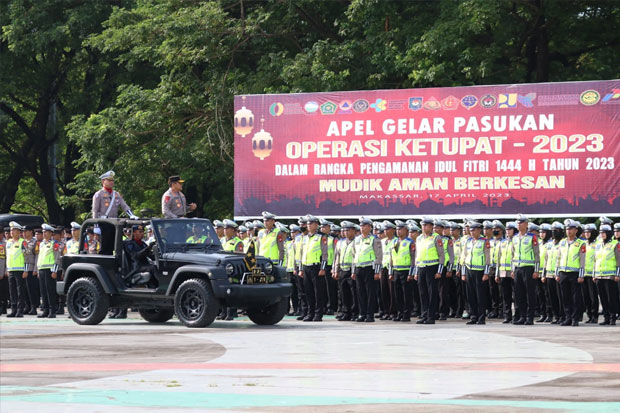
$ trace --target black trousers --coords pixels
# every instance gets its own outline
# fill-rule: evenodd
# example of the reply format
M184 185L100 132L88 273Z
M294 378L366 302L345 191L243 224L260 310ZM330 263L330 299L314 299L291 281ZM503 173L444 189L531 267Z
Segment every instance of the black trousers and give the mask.
M558 319L563 316L563 309L561 303L558 283L556 282L555 278L545 278L545 287L549 303L550 303L551 312L552 313L548 315L553 315L554 318Z
M536 281L533 277L534 270L534 266L527 266L523 267L516 267L514 271L515 275L514 283L515 293L515 297L521 318L525 317L529 320L533 320L535 316L537 302L536 295Z
M337 281L332 278L332 266L327 265L325 269L326 274L325 276L327 296L328 296L328 305L329 309L335 313L338 309L338 285Z
M418 281L414 279L410 282L411 286L411 292L413 309L413 313L411 314L416 314L416 312L419 316L422 312L421 307L421 302L419 289L419 285Z
M327 292L325 276L319 276L320 264L314 264L316 265L304 266L304 287L308 304L308 315L317 316L322 316L326 306L327 296Z
M53 279L51 275L52 274L51 270L47 269L40 269L39 272L39 283L43 305L42 306L43 310L52 313L56 313L57 309L58 302L56 290L56 279Z
M289 310L292 305L292 307L294 312L297 312L299 308L299 296L296 282L295 277L292 272L287 272L287 276L288 274L292 287L292 291L290 299Z
M588 316L594 318L598 317L599 313L599 296L598 292L597 285L594 281L593 277L589 276L585 276L582 286L585 310Z
M512 320L513 316L512 307L513 303L513 299L514 281L509 274L505 277L501 278L499 284L501 289L503 306L503 315L505 319Z
M434 266L422 267L418 267L418 284L420 292L420 296L422 309L422 315L425 320L435 320L436 318L439 301L439 287L438 279L434 279L437 273L438 265L432 265Z
M338 281L340 292L342 299L342 313L345 314L350 315L358 313L357 304L357 296L356 285L355 281L351 277L351 270L344 271L340 269Z
M412 290L411 286L412 282L407 281L409 274L409 270L400 271L395 269L394 273L393 290L396 306L396 310L400 316L410 318L413 309Z
M467 284L470 313L472 320L484 320L486 316L488 294L489 290L488 282L483 280L484 271L480 271L467 269Z
M389 280L389 273L387 268L382 268L380 275L380 283L381 303L382 307L380 309L382 313L390 315L396 313L394 300L393 299L392 284Z
M579 316L579 311L582 306L582 302L581 289L578 282L579 275L578 272L560 272L560 287L562 291L562 295L563 299L565 316L567 320L577 320Z
M540 277L535 282L536 289L537 303L537 310L541 316L546 316L548 311L548 306L546 298L545 289Z
M600 296L600 300L603 308L603 314L606 319L610 319L616 316L620 310L619 308L618 289L618 285L612 277L604 279L602 278L597 279L598 292Z
M25 302L26 307L30 307L32 309L36 309L40 306L41 302L42 295L39 286L40 282L34 274L33 271L29 271L28 276L26 280L26 286L28 297L26 304Z
M447 316L449 315L451 298L450 293L450 284L452 284L452 279L447 277L447 267L444 266L439 281L439 311L440 315Z
M360 316L374 318L375 306L377 302L376 285L374 278L374 268L372 265L367 267L359 268L356 271L356 281L358 293L359 313Z
M500 297L499 284L495 282L494 277L489 276L487 283L489 294L489 300L487 304L487 308L494 312L499 316L502 305L502 301L503 301ZM494 267L490 269L490 274L495 274L496 268Z
M296 289L298 294L300 308L302 315L307 315L308 311L308 304L304 284L304 279L297 275L293 276L297 287Z
M9 289L11 305L12 312L23 312L25 305L25 301L27 297L26 281L23 277L23 271L10 271L9 274Z
M10 301L9 286L8 277L3 274L2 273L3 277L0 280L0 310L5 310L9 308L10 306Z

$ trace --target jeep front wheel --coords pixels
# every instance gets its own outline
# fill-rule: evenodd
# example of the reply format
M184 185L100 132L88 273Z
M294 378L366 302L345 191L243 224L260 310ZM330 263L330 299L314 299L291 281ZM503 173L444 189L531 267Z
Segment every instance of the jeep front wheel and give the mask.
M259 325L273 325L281 321L286 314L288 310L288 297L284 297L278 302L269 306L265 307L261 309L248 309L247 313L250 320Z
M187 327L196 327L194 328L206 327L213 323L219 310L219 305L215 297L211 287L207 281L200 279L189 279L181 284L175 294L175 298L174 307L177 317L181 323Z
M139 313L144 320L151 323L163 323L169 320L173 317L174 313L174 309L160 308L154 309L139 309Z
M78 324L85 325L95 325L100 323L106 317L109 305L109 296L105 293L98 280L91 277L84 277L78 279L72 283L68 291L67 298L67 306L70 317Z

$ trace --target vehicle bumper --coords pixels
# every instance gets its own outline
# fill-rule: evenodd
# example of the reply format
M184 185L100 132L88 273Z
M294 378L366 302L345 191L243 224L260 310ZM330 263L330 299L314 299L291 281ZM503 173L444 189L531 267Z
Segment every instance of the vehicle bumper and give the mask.
M290 297L292 291L292 287L291 283L277 283L262 285L241 285L225 283L220 284L212 282L214 293L216 297L224 301L227 306L245 308L260 307L273 304L284 298Z

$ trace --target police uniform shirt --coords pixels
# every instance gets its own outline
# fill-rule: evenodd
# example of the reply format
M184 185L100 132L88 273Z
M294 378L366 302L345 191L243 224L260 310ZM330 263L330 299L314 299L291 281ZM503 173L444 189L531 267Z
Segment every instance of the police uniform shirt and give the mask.
M26 268L26 271L30 272L31 271L35 271L37 254L38 254L37 244L37 240L33 237L27 241L27 248L24 255Z
M301 265L303 268L303 262L306 255L306 251L309 245L310 239L313 237L321 237L320 247L321 249L321 269L325 269L327 263L328 257L328 252L327 237L318 232L313 234L307 233L309 234L303 236L302 240L301 251Z
M232 251L239 252L244 252L244 245L243 240L239 240L239 241L235 246ZM234 236L233 238L227 239L226 240L224 244L221 245L223 245L228 244L230 240L234 239Z
M338 274L340 263L341 255L346 254L348 248L352 248L351 243L353 243L355 239L350 239L346 237L338 241L335 248L334 255L333 270L335 274ZM353 254L350 255L353 257Z
M96 192L93 197L92 208L92 212L93 218L118 218L118 210L120 206L125 212L129 213L130 209L119 192L115 191L109 192L105 189L102 189ZM106 213L109 208L109 211L106 215Z
M51 272L55 272L59 270L60 258L62 255L63 245L59 242L53 239L48 240L50 241L43 240L39 242L39 250L44 246L49 246L49 244L53 244L54 267L50 269ZM35 264L34 271L39 273L38 262L38 258Z
M479 241L484 243L483 247L483 251L485 267L483 274L488 275L491 270L491 247L490 242L487 238L483 237L476 239L474 237L470 237L467 241L464 248L466 252L465 264L466 266L471 264L471 261L467 262L467 257L471 260L471 256L475 247L477 242Z
M283 232L281 230L276 237L276 241L278 249L278 261L282 262L284 258L284 243L286 238ZM261 250L259 248L261 240L271 233L276 230L275 225L271 230L261 229L258 234L257 247L257 251Z
M353 255L353 265L355 266L357 259L357 254L361 252L361 245L363 241L369 237L373 237L373 249L375 256L374 266L375 274L378 274L380 271L382 266L383 254L382 243L380 238L372 234L367 235L369 236L359 235L355 238L354 252Z
M411 266L409 271L409 275L413 275L415 272L416 248L415 242L412 238L406 237L403 239L396 237L396 243L391 248L397 253L401 246L402 241L410 241L409 250L411 262ZM393 258L390 253L390 260L392 268L394 267L395 263L393 262ZM398 271L404 271L403 269Z
M570 241L566 237L559 242L558 247L556 259L556 276L561 272L560 267L566 265L566 262L562 262L562 255L561 251L566 250L570 251L570 247L577 241L583 241L582 239L576 237L574 240ZM583 242L578 252L579 256L579 276L581 277L585 274L586 251L586 244L587 243Z
M444 250L442 237L435 233L428 235L421 233L416 240L416 244L420 243L424 240L432 237L436 235L435 245L437 252L439 265L438 272L442 272L445 261L445 250Z
M535 265L534 263L534 272L537 273L539 272L540 260L540 252L538 246L538 237L534 234L527 232L522 236L518 231L512 239L511 245L512 251L512 255L513 259L512 268L513 272L517 265L514 259L515 255L515 251L514 249L515 245L515 241L520 244L525 237L532 237L532 246Z
M187 204L185 195L181 192L173 192L171 188L163 194L162 199L162 213L165 218L176 218L185 216L188 212Z

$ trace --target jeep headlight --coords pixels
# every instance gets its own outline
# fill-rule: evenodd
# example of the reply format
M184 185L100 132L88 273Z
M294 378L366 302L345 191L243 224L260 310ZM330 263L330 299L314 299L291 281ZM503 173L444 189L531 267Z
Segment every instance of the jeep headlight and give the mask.
M228 263L225 268L227 275L232 275L234 272L234 266L230 263Z
M267 262L266 262L264 266L264 270L266 274L271 274L273 270L273 266L271 262L269 261Z

